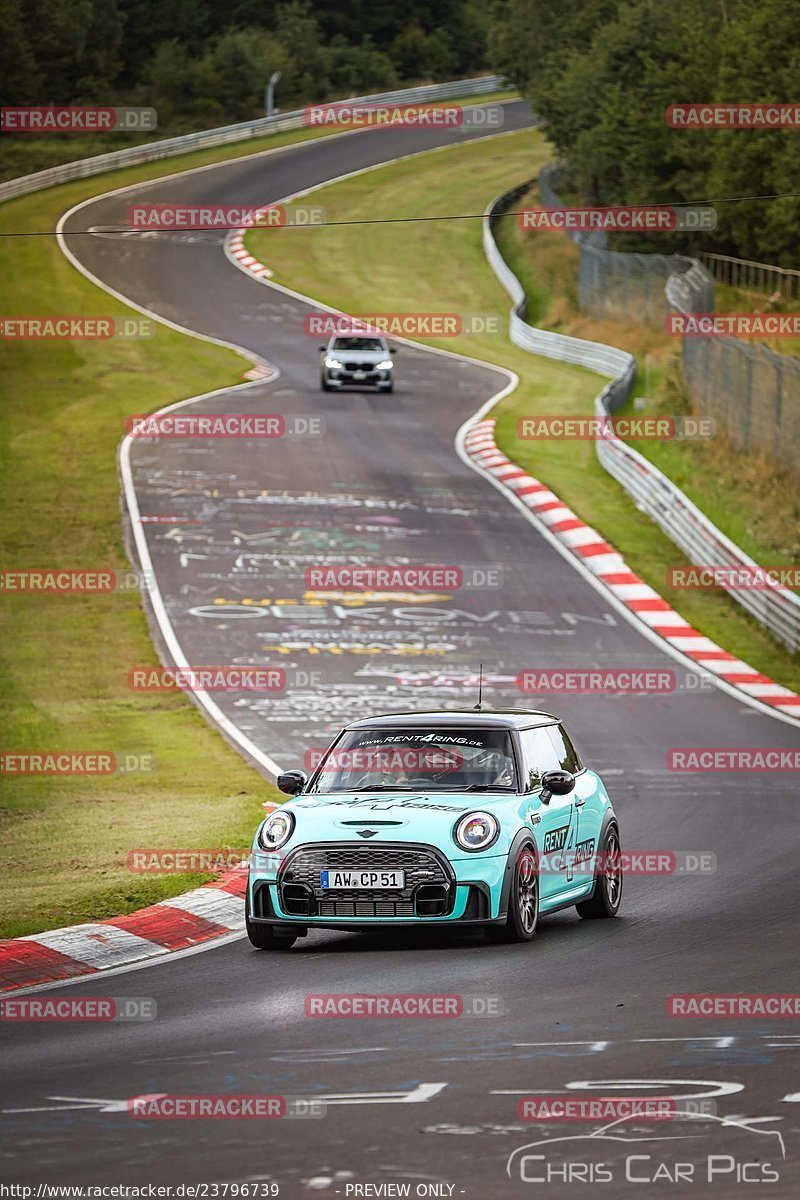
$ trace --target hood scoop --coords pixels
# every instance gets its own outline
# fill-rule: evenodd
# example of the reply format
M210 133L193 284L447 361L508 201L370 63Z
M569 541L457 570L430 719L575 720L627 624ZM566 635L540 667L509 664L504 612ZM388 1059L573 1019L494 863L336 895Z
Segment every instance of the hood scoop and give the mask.
M400 820L373 820L366 818L362 818L357 820L341 820L336 822L337 825L349 827L379 827L402 826L407 822Z

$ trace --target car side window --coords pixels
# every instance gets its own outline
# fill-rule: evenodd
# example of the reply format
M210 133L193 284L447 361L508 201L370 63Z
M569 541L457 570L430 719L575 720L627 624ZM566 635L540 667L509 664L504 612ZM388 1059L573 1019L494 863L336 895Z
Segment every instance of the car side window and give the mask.
M547 728L521 730L520 736L523 754L523 786L526 791L535 790L541 786L541 776L547 771L559 769L560 765L553 741L549 738Z
M547 733L551 739L560 768L574 774L582 769L582 763L574 747L562 726L547 726Z

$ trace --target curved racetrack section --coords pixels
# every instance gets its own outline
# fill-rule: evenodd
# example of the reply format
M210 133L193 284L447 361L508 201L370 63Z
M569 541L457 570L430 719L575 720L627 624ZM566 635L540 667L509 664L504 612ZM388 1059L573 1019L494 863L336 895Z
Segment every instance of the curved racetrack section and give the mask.
M17 1026L6 1044L4 1176L11 1182L36 1176L57 1183L254 1181L280 1183L280 1196L357 1195L348 1185L441 1184L444 1196L495 1197L532 1193L505 1161L520 1146L585 1131L518 1120L518 1097L531 1091L706 1095L736 1124L709 1121L626 1125L626 1137L645 1137L651 1176L658 1162L718 1153L746 1163L780 1159L779 1130L787 1151L771 1196L797 1191L797 1039L790 1020L670 1019L665 1004L670 993L790 993L796 985L796 786L790 774L670 774L665 757L672 747L800 747L798 731L712 688L643 698L564 696L557 705L588 761L606 778L629 847L716 854L714 874L628 878L619 921L582 923L572 910L543 922L532 946L492 947L472 938L312 933L285 956L258 954L241 940L72 988L70 994L155 997L158 1020L114 1026ZM278 413L324 421L324 436L267 442L227 440L136 442L130 460L140 513L173 515L193 524L147 523L144 533L170 623L189 663L281 664L297 683L281 694L215 696L225 716L261 752L288 768L325 742L346 720L380 710L475 703L460 679L485 663L491 703L525 706L514 680L526 666L676 666L587 583L492 486L457 457L453 441L461 425L508 382L504 372L404 344L394 396L319 391L317 343L303 331L308 304L239 272L224 256L221 234L118 238L69 235L92 227L122 225L130 199L268 203L356 170L465 137L460 132L368 130L216 166L83 204L63 225L67 245L86 271L136 304L192 330L242 346L278 367L278 378L198 401L192 411ZM500 568L503 586L427 597L310 595L303 576L308 565L403 561ZM127 1117L123 1102L132 1094L233 1092L293 1095L326 1100L325 1118L281 1121L139 1122ZM459 1020L313 1020L303 1014L307 993L430 993L496 996L503 1015ZM745 1187L731 1170L710 1187L652 1183L651 1195L736 1194ZM621 1164L630 1146L607 1140L581 1160ZM526 106L506 105L506 131L532 123ZM620 1166L603 1195L637 1195ZM692 1134L691 1155L661 1139ZM575 1181L554 1194L584 1194Z

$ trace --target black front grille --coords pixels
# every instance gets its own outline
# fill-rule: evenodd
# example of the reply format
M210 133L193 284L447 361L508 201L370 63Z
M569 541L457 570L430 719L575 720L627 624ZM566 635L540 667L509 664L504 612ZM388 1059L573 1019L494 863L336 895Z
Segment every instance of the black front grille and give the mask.
M346 361L344 364L344 368L348 371L362 370L368 372L373 372L375 368L375 364L371 362L364 362Z
M336 900L320 901L318 905L318 916L323 917L327 916L346 917L415 916L414 901L369 900L358 900L334 899Z
M452 869L443 857L431 848L403 843L366 846L339 843L300 847L287 858L277 877L282 910L299 915L300 897L306 898L305 915L367 917L444 915L451 909L455 893ZM368 891L322 889L320 879L321 871L345 867L368 870L397 869L405 872L404 889L377 889ZM418 893L422 900L437 897L438 904L417 904Z

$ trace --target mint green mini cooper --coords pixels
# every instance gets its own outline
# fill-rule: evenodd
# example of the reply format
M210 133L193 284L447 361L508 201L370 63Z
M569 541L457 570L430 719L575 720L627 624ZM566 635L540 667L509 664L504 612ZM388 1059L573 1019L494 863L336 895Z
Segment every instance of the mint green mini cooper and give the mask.
M279 776L278 788L293 797L263 820L253 842L246 900L246 925L250 942L259 949L284 950L313 928L365 931L379 927L482 926L492 940L522 942L533 939L539 917L574 905L583 918L610 918L619 912L622 887L619 823L600 777L584 765L562 724L552 715L537 711L485 710L393 713L353 722L339 734L309 778L297 769Z

